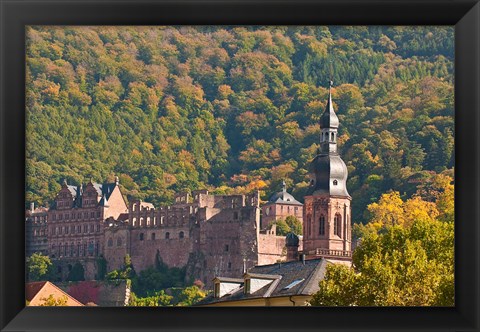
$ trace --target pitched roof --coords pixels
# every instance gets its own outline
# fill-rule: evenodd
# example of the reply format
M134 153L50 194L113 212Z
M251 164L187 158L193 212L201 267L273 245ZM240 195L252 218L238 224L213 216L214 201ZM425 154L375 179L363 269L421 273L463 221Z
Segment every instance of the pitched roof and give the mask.
M112 193L116 186L116 183L106 183L102 184L96 183L92 183L94 188L95 188L99 196L105 196L107 200L109 199Z
M311 295L315 293L319 290L318 283L324 278L327 262L324 258L307 260L306 259L305 264L301 261L293 261L253 267L244 275L256 278L272 279L272 282L268 284L251 294L245 294L243 285L235 291L220 298L216 298L211 294L197 304L199 305L208 304L217 302L234 301L249 299L269 297L279 297L295 295ZM222 280L226 278L218 278Z
M303 204L296 200L293 196L294 195L289 194L286 189L286 185L285 181L282 181L282 191L276 193L271 196L268 203L290 204L293 205L303 205Z
M67 185L67 187L73 197L75 197L77 194L77 187L72 185Z
M93 182L91 184L101 198L99 202L100 206L108 206L108 201L112 193L117 185L117 183L107 183L101 184ZM80 186L66 185L68 189L72 195L74 199L74 204L73 202L74 207L82 207L82 201L83 193L87 185L88 184L84 184ZM55 200L51 205L50 209L54 210L57 208Z
M25 287L26 300L29 301L29 306L41 306L50 295L53 295L54 298L57 299L61 297L66 297L67 301L65 306L83 306L83 304L62 290L52 283L47 281L40 281L38 282L31 282L26 284Z

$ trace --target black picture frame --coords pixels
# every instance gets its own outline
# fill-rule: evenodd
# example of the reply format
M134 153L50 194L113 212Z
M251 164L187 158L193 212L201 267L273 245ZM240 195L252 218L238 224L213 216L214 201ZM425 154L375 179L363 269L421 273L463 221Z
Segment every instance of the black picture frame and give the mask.
M479 186L479 118L480 6L478 1L467 0L375 1L352 0L304 1L285 0L237 1L216 0L148 1L118 0L107 1L0 0L1 41L0 184L0 282L0 326L3 331L105 330L218 331L223 330L268 331L320 330L325 331L408 331L479 331L479 325ZM455 96L456 118L455 156L456 252L456 306L452 308L392 308L378 307L320 308L316 307L288 308L275 307L269 308L105 308L101 307L59 308L25 307L24 292L24 273L25 139L24 91L25 63L25 25L224 25L455 25Z

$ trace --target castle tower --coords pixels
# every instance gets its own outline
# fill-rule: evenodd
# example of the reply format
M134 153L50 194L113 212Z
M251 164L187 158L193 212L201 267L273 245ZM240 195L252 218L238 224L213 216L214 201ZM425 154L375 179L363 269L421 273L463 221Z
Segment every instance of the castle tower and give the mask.
M346 258L351 256L351 197L347 191L346 184L348 173L346 165L338 154L337 145L337 138L339 122L338 118L334 111L332 102L331 89L333 82L330 81L328 99L326 108L320 119L321 132L320 147L316 156L311 163L309 172L310 182L303 209L304 220L303 235L303 250L309 256L313 250L316 256L338 256Z

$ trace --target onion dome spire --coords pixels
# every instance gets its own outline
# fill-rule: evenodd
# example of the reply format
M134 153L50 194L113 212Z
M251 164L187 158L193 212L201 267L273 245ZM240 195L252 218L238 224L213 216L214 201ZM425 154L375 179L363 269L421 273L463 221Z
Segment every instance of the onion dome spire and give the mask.
M329 85L328 100L325 110L320 119L321 130L320 145L320 150L310 165L310 185L306 195L314 195L327 193L331 195L343 197L350 197L347 190L346 183L348 175L347 167L337 152L337 140L339 120L333 109L332 96L331 90L334 83L330 80Z

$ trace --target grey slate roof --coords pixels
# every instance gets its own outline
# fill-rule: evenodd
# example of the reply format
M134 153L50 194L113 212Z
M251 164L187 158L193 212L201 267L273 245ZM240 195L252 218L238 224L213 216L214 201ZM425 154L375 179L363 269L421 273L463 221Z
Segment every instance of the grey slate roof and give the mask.
M338 154L328 153L330 154L321 153L314 158L310 165L309 170L312 177L315 181L311 183L307 191L307 195L328 194L335 196L350 197L346 184L348 176L348 170L344 162Z
M253 293L249 294L244 294L244 289L243 285L237 289L237 291L219 298L215 298L212 293L201 301L196 305L204 305L218 302L233 301L238 301L248 299L271 297L279 297L295 295L311 295L317 292L319 289L318 283L324 278L326 267L328 263L325 259L321 258L320 259L306 260L304 265L302 261L296 261L272 264L271 265L255 266L248 271L246 275L251 276L261 276L272 279L272 283L265 286ZM286 287L294 281L305 279L287 290Z
M302 203L296 200L293 196L286 191L286 185L284 181L282 184L282 191L276 193L271 196L269 200L269 203L287 204L296 205L303 205Z
M98 203L102 206L108 206L108 201L113 191L117 185L116 183L107 183L101 184L92 182L93 187L94 187L101 199ZM87 185L85 184L79 186L67 185L68 190L69 190L72 196L74 201L73 206L78 208L82 207L82 196L85 189ZM49 209L56 209L56 201L54 201Z
M75 197L77 194L77 187L72 185L67 185L67 187L73 197Z

